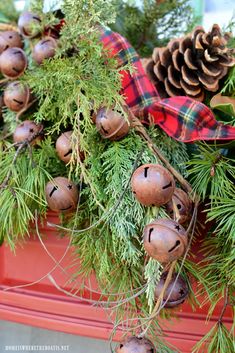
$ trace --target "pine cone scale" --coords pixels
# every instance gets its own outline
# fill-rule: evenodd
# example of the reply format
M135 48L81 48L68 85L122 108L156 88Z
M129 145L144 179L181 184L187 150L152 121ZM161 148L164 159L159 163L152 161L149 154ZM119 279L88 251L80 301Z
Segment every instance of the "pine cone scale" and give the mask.
M200 61L200 67L204 73L204 74L215 77L218 77L221 73L223 69L220 65L217 65L217 66L206 62Z
M189 69L186 65L183 65L182 69L181 70L182 77L185 82L190 85L197 86L199 85L199 81L196 74L194 74L194 72Z
M181 65L182 67L183 60L183 56L179 51L179 49L175 50L172 56L172 58L173 66L174 66L176 70L180 71Z
M164 80L166 76L167 72L166 68L162 65L161 66L160 60L157 65L154 66L153 70L156 76L159 81L164 82Z
M168 68L168 70L167 75L168 73L168 78L171 84L175 87L181 89L180 76L178 72L174 70L173 65L170 65Z
M189 85L184 81L182 80L184 79L180 79L180 85L187 94L188 95L192 96L196 96L200 94L201 92L201 88L198 86Z
M171 84L168 78L165 78L164 84L165 86L166 91L169 96L174 96L183 95L183 91L182 90L177 88Z
M185 52L184 57L185 62L189 69L194 70L198 70L198 67L194 65L193 55L192 54L192 50L189 48L187 48Z
M219 60L219 57L216 57L210 54L209 53L207 49L206 49L204 53L204 57L206 61L210 62L214 62Z

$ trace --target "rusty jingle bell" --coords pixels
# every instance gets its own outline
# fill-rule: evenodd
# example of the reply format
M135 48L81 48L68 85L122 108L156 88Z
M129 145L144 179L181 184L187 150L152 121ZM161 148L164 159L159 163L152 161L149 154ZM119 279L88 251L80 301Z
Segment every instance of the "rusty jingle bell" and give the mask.
M34 38L41 32L40 23L41 25L41 20L39 16L37 14L29 12L25 11L27 12L23 12L19 17L18 22L18 27L22 35L27 38Z
M34 134L40 133L41 130L42 132L43 127L41 124L37 124L34 122L29 120L25 120L16 128L13 135L13 139L14 143L21 143L32 138ZM43 137L42 136L38 136L29 143L32 145L34 145L41 141Z
M101 108L98 112L95 120L97 129L103 138L113 140L111 141L119 140L126 136L129 132L130 128L130 124L129 123L122 113L122 112L115 110L105 108ZM124 107L125 111L128 113L128 109ZM128 115L129 122L131 118L129 114Z
M56 150L59 157L63 162L67 163L70 161L72 152L71 139L72 131L69 131L62 133L58 138L56 142Z
M0 54L7 49L10 48L14 47L23 48L23 42L21 37L19 33L15 31L3 31L5 32L0 32Z
M27 106L30 101L31 97L32 98L29 87L25 84L24 84L19 81L15 81L10 83L9 83L4 91L3 100L4 98L4 104L12 111L16 112L20 111Z
M132 191L136 198L142 205L149 206L160 206L166 204L172 197L175 187L175 183L173 177L169 171L165 168L158 164L145 164L136 169L132 176L131 181L131 185Z
M73 132L72 131L68 131L63 133L62 133L58 138L56 142L56 150L59 157L63 162L68 163L69 163L70 159L71 159L72 151L71 137ZM78 153L81 161L83 161L85 157L85 156L83 152L84 151L78 150Z
M4 51L3 52L0 56L0 70L3 75L7 78L11 79L15 79L23 75L28 63L27 58L24 52L21 48L17 48L13 47L15 48L9 48Z
M177 279L176 281L177 273L173 273L172 277L166 290L163 297L163 303L165 308L171 308L176 307L181 304L185 301L189 294L189 290L187 282L184 279L180 274ZM155 299L157 300L161 293L163 289L167 276L168 272L164 272L166 273L163 273L160 280L155 289Z
M55 39L51 37L45 37L34 46L32 54L33 59L35 60L37 64L41 65L43 61L52 57L56 54L55 53L57 47L57 43Z
M177 188L175 188L174 195L173 193L172 200L167 203L166 206L167 213L173 218L174 215L173 200L177 208L180 217L177 221L181 224L182 224L189 220L191 216L192 206L192 202L186 192L181 189Z
M116 348L116 353L156 353L156 350L152 342L148 339L144 337L141 337L132 336L125 338Z
M165 218L159 219L145 226L143 234L143 241L144 247L148 255L163 264L171 262L177 259L185 253L188 242L188 238L185 229L178 223L170 219Z
M78 189L76 185L68 179L64 177L57 177L47 183L45 191L46 195L46 198L49 208L54 211L58 211L67 212L71 211L75 209L77 205L79 196Z

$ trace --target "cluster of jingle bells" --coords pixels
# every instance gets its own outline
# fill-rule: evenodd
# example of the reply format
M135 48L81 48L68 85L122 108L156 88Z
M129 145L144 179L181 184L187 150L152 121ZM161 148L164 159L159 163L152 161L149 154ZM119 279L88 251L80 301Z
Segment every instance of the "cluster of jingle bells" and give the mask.
M188 236L186 231L182 225L190 219L192 207L192 203L186 192L179 188L176 188L174 179L171 173L164 167L158 164L146 164L137 168L132 176L131 183L132 192L139 203L145 206L157 206L155 207L165 206L169 215L177 220L166 218L157 219L145 226L143 233L143 243L146 253L152 258L158 261L164 266L184 255L188 244ZM174 273L163 295L163 304L165 308L173 308L183 303L189 294L188 284L180 274ZM151 341L144 337L131 336L126 338L117 346L116 353L155 353L156 349ZM164 271L155 289L155 298L158 299L161 294L164 287L168 272Z
M192 204L188 196L183 190L176 188L174 178L167 169L158 164L147 164L139 167L133 174L131 181L131 185L134 196L143 206L165 206L169 215L174 218L177 213L177 221L168 218L158 219L145 226L143 234L144 247L148 255L163 264L167 264L177 259L184 254L188 243L187 233L181 225L189 220ZM15 31L8 31L0 33L0 70L3 76L12 81L7 86L3 95L3 104L15 112L25 111L32 101L33 97L28 86L16 80L25 72L27 65L27 58L23 50L23 43L22 36L26 38L34 38L40 35L39 26L41 21L38 15L27 12L21 15L18 22L19 33ZM131 124L131 114L126 107L122 107L127 116L126 118L120 110L101 108L92 118L96 125L97 129L103 138L113 141L119 140L128 134ZM79 197L78 187L71 181L64 177L57 177L47 183L45 192L48 205L51 210L62 212L70 212L76 209ZM183 278L174 273L163 298L164 306L170 308L181 304L186 298L189 292L187 284ZM41 133L43 126L26 119L16 129L13 135L13 140L16 145L29 140L32 145L36 145L43 137ZM116 349L116 353L155 353L156 351L153 345L148 339L132 336L124 340ZM40 65L45 60L54 56L57 47L56 38L46 36L33 47L32 58ZM72 131L66 131L60 135L56 142L56 150L59 158L66 164L70 162L72 153ZM156 299L159 297L165 282L168 273L164 272L155 290Z
M159 207L165 205L168 213L173 218L177 213L177 221L168 218L158 219L145 226L143 234L143 239L144 247L148 255L157 260L164 265L176 260L185 253L188 243L188 238L185 230L182 225L189 221L192 208L192 203L186 192L181 189L175 187L175 182L173 177L169 171L161 165L157 164L145 164L136 169L132 176L131 183L132 192L137 200L144 206L155 206ZM102 137L107 138L113 141L119 140L128 134L131 123L131 113L126 119L120 111L102 108L100 109L95 117L96 126ZM73 183L68 184L67 178L56 178L47 184L46 194L50 208L57 210L59 204L62 211L61 203L66 201L75 207L78 196L77 189ZM181 275L174 273L163 297L163 303L165 308L173 308L183 303L189 294L189 289L187 283ZM131 336L126 338L116 347L116 353L154 353L157 351L151 341L144 337ZM72 131L61 134L56 143L56 149L60 159L66 163L70 160L72 149L71 143ZM155 289L155 295L156 301L163 289L167 275L165 271ZM66 190L61 198L56 197ZM63 210L66 210L67 205L63 204ZM124 106L124 109L128 115L128 109Z
M178 219L176 221L169 218L158 219L145 226L143 233L143 241L144 247L148 255L165 265L183 256L187 248L188 242L187 231L181 226L191 219L192 203L186 192L179 188L175 187L175 182L171 173L164 167L158 164L145 164L136 169L131 178L131 187L134 195L138 202L145 206L165 206L170 217ZM114 141L120 139L128 134L131 123L131 113L126 120L120 112L105 109L101 109L97 115L96 120L96 126L103 138L107 138ZM189 289L187 283L183 277L177 273L173 273L172 277L163 297L163 304L165 308L173 308L183 303L189 294ZM155 353L156 349L151 341L144 337L131 336L124 339L116 348L116 353ZM164 271L160 280L155 289L155 295L156 301L163 289L168 273Z
M20 15L18 22L18 31L13 30L9 31L0 32L0 72L9 82L4 91L0 103L0 110L4 105L10 110L18 114L25 111L32 105L35 100L29 86L18 79L23 75L28 65L28 59L23 49L24 45L24 39L33 39L39 37L43 37L34 46L32 52L32 58L38 65L42 64L44 60L54 57L58 46L57 41L59 34L55 28L42 28L40 16L34 13L29 12L25 12ZM69 212L75 210L77 206L79 195L77 187L73 182L66 178L62 177L55 178L46 185L46 198L50 209L56 211ZM125 136L129 130L129 125L120 112L109 109L101 108L92 119L95 123L102 136L111 140L117 140ZM17 145L29 140L31 145L36 145L43 137L43 125L30 120L24 120L18 125L13 134L13 142ZM67 164L70 161L72 153L72 142L71 144L72 131L66 131L56 140L56 148L59 158ZM80 158L85 157L79 151Z
M9 82L4 90L1 105L16 113L24 112L32 105L34 98L29 86L18 79L24 74L28 64L28 59L23 49L24 45L24 39L33 39L39 37L43 38L34 45L32 52L32 58L36 64L41 65L44 60L54 57L56 52L58 33L55 28L43 28L41 25L41 19L37 14L29 12L25 12L20 15L18 22L18 31L14 30L6 31L0 33L0 72ZM47 200L50 208L57 211L64 211L76 208L78 197L78 191L76 185L66 178L58 177L49 183L46 187ZM31 145L36 145L43 137L43 125L30 120L24 120L18 125L13 134L13 142L17 145L29 140ZM69 158L69 154L61 156L63 148L63 140L69 137L70 132L66 132L57 142L58 148L58 153L62 160L67 161ZM57 194L54 190L58 190Z

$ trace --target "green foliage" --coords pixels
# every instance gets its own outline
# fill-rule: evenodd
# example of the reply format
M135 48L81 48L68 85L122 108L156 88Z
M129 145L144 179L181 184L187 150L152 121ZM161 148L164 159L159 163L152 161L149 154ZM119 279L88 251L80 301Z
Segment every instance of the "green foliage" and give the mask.
M195 190L200 196L204 201L208 196L212 203L213 202L216 203L217 197L220 197L224 195L232 194L233 190L233 179L235 175L235 170L234 161L229 159L224 156L226 150L221 149L211 146L204 144L200 144L196 152L188 163L189 169L189 173L191 176L191 180Z
M202 351L201 349L203 348L203 352L212 353L217 353L226 352L230 353L234 352L235 347L234 344L234 338L231 332L229 332L227 328L221 323L219 324L215 324L212 328L207 334L207 335L202 338L202 340L197 343L193 351L193 353L198 353Z
M85 204L81 204L80 211L74 221L76 224L75 229L81 229L84 221L89 214L90 221L88 225L96 224L104 212L105 217L99 226L88 230L81 235L79 234L74 236L74 240L77 245L79 257L88 259L82 262L93 261L97 268L99 261L91 256L91 252L84 246L84 253L81 253L81 242L88 240L86 234L90 234L90 238L95 239L95 235L100 227L98 241L104 242L103 237L112 238L113 246L113 256L120 261L129 265L135 266L139 266L140 262L139 258L142 254L139 237L142 232L143 226L157 217L158 209L154 208L147 209L139 204L134 198L129 185L130 178L137 165L147 163L156 162L156 158L143 143L141 139L133 132L128 135L125 139L115 142L101 140L95 130L87 141L90 148L89 154L84 161L90 183L95 191L96 199L89 188L85 188L82 192L82 202L85 198ZM185 146L179 143L175 143L163 133L156 129L152 135L159 147L163 148L172 142L172 148L174 148L175 156L181 156L181 162L186 155ZM84 209L87 204L88 210ZM163 150L166 154L167 148ZM96 203L98 198L99 204ZM90 139L93 143L89 143ZM104 210L100 206L104 206Z
M148 284L146 291L146 296L148 300L149 311L152 312L155 301L155 289L158 282L159 282L161 273L162 267L159 262L151 258L150 258L146 266L145 267L145 278Z
M149 310L154 306L154 288L161 275L161 266L154 261L150 260L144 269L144 254L141 239L144 225L159 217L164 216L164 210L153 207L147 208L140 205L133 197L130 187L130 178L136 166L145 163L158 162L153 154L133 130L125 139L114 142L102 140L95 130L89 134L88 143L91 151L84 162L90 182L96 192L99 205L89 187L82 190L81 203L77 215L71 220L68 226L71 232L77 255L80 260L79 273L85 280L92 270L95 270L96 276L103 293L116 293L115 300L118 302L125 299L127 301L115 309L116 321L122 323L128 311L129 320L137 316L143 318L149 315ZM177 160L183 164L183 155L187 159L187 154L184 145L173 141L157 128L148 131L154 141L169 158L172 154L173 148ZM141 301L141 308L137 307L133 295L138 292L137 287L144 291L138 295L138 301ZM107 300L111 302L115 298L111 296ZM125 296L119 293L126 293ZM146 302L146 293L148 298Z
M205 300L210 302L210 308L207 315L211 317L217 304L225 295L228 291L228 301L232 300L234 291L235 257L234 245L235 241L234 216L234 182L234 159L229 159L224 156L226 150L220 150L215 147L204 145L198 149L199 154L188 163L190 167L189 171L195 190L201 195L204 200L209 196L210 202L208 206L207 220L212 224L211 230L203 243L204 253L206 256L198 268L198 275L201 277L208 296ZM223 317L213 328L195 347L194 352L200 352L202 347L208 352L216 352L220 353L233 352L233 342L232 335L222 323Z
M228 33L229 37L230 37L228 41L228 47L232 48L233 50L235 46L235 37L233 35L234 30L235 26L235 13L233 10L233 14L230 20L226 26L225 25L224 32L227 33Z
M225 82L221 91L222 94L224 95L235 96L235 67L234 67L232 68L231 68L226 78Z
M116 0L118 8L118 14L115 24L111 25L112 29L120 33L129 40L129 41L139 53L142 56L151 56L154 47L160 47L166 45L170 39L175 38L191 30L195 22L193 18L193 13L188 0L179 0L173 1L169 0L165 1L148 0L144 0L141 8L136 5L135 2L131 1Z
M14 2L14 0L9 0L5 1L1 1L0 4L0 23L2 23L17 22L18 14L15 7Z
M46 212L45 189L45 183L52 178L53 173L57 174L61 169L57 163L54 163L55 156L55 152L49 139L42 143L41 147L37 149L29 147L26 152L20 155L14 164L13 160L16 152L14 147L7 143L2 149L0 156L0 176L1 184L6 178L11 173L7 187L0 190L1 213L0 214L0 239L6 238L6 240L13 249L19 238L24 238L25 235L29 235L29 221L34 221L34 213L37 209L42 215Z

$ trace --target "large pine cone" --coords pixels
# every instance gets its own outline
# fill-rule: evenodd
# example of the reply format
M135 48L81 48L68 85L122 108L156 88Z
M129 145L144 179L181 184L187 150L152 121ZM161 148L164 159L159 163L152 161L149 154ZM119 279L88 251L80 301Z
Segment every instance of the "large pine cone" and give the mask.
M155 48L152 55L152 59L144 63L145 69L151 80L155 85L159 93L162 98L169 97L186 95L199 101L203 101L204 97L205 91L216 92L219 88L219 81L227 74L228 68L235 65L235 61L233 56L234 51L226 47L229 36L222 34L219 26L215 24L210 32L206 33L201 26L196 27L193 32L185 37L171 40L165 48Z

